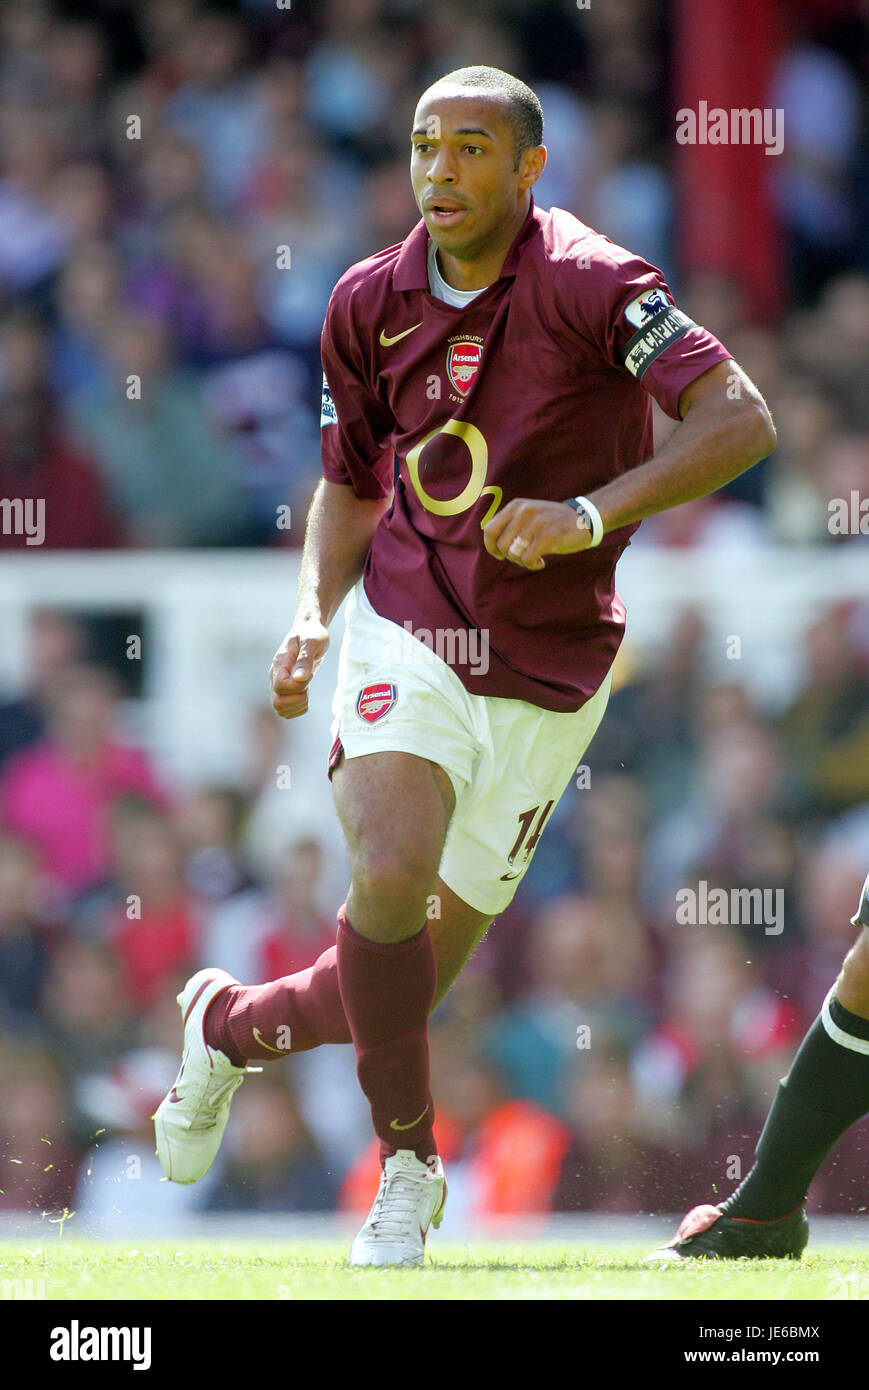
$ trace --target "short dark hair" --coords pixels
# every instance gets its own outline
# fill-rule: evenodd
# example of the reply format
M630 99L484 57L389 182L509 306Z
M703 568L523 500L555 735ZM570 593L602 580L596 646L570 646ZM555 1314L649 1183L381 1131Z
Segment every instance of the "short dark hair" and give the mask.
M525 149L537 147L542 143L544 118L541 102L535 92L518 78L502 70L487 65L476 65L453 70L437 80L432 86L449 86L499 99L506 108L506 115L513 129L515 141L515 164L518 169L519 159Z

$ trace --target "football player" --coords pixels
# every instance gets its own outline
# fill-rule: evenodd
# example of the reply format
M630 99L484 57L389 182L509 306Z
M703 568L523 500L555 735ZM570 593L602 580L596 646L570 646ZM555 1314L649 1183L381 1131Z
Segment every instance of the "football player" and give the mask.
M286 719L305 714L310 683L328 645L328 626L349 594L329 762L334 798L349 850L351 879L334 946L310 970L260 986L244 986L216 968L200 971L183 990L184 1050L181 1072L156 1115L158 1153L171 1180L194 1182L217 1153L231 1098L249 1065L329 1042L353 1044L384 1168L376 1201L350 1252L353 1264L421 1264L426 1231L441 1220L447 1188L433 1133L427 1019L494 918L509 905L550 816L602 719L626 614L613 582L617 562L642 518L715 491L773 450L775 427L757 389L719 341L676 306L661 271L562 210L537 208L532 191L546 161L540 100L523 82L497 69L472 66L439 79L419 100L411 135L411 179L421 218L404 240L352 266L333 289L323 328L322 480L309 511L295 619L271 663L272 707ZM679 426L656 454L652 434L652 398Z

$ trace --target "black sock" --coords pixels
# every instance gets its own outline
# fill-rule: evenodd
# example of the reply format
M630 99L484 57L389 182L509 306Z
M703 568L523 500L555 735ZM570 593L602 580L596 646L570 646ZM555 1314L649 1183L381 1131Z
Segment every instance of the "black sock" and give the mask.
M829 997L824 1009L807 1033L785 1078L780 1083L755 1152L755 1165L731 1197L722 1206L727 1215L757 1220L775 1220L802 1205L813 1177L833 1145L851 1125L869 1111L869 1021L846 1010L834 997Z

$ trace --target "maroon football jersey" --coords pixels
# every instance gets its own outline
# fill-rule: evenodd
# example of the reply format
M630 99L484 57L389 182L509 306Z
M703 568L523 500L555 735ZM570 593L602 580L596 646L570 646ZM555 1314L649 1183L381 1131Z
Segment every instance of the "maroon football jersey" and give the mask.
M519 699L556 711L575 711L597 690L624 636L625 610L614 583L615 565L636 525L608 533L598 548L567 556L547 556L544 570L529 571L487 554L481 526L513 497L558 500L591 492L653 454L651 395L676 420L680 393L696 376L731 356L720 342L677 310L661 272L559 208L544 212L532 203L496 281L463 308L452 307L430 294L427 265L428 232L422 219L405 240L349 268L332 292L322 335L323 389L322 450L324 476L371 500L388 496L398 467L393 503L374 535L364 568L364 590L379 615L418 632L452 634L441 650L471 693ZM487 660L463 660L485 641ZM473 642L455 636L480 633Z

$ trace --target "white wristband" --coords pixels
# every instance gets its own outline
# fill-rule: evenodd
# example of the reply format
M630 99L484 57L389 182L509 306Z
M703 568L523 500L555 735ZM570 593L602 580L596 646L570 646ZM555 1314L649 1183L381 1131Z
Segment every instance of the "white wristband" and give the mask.
M591 539L589 548L597 547L602 541L604 534L604 528L601 516L595 505L583 496L578 496L573 500L588 522L591 533Z

